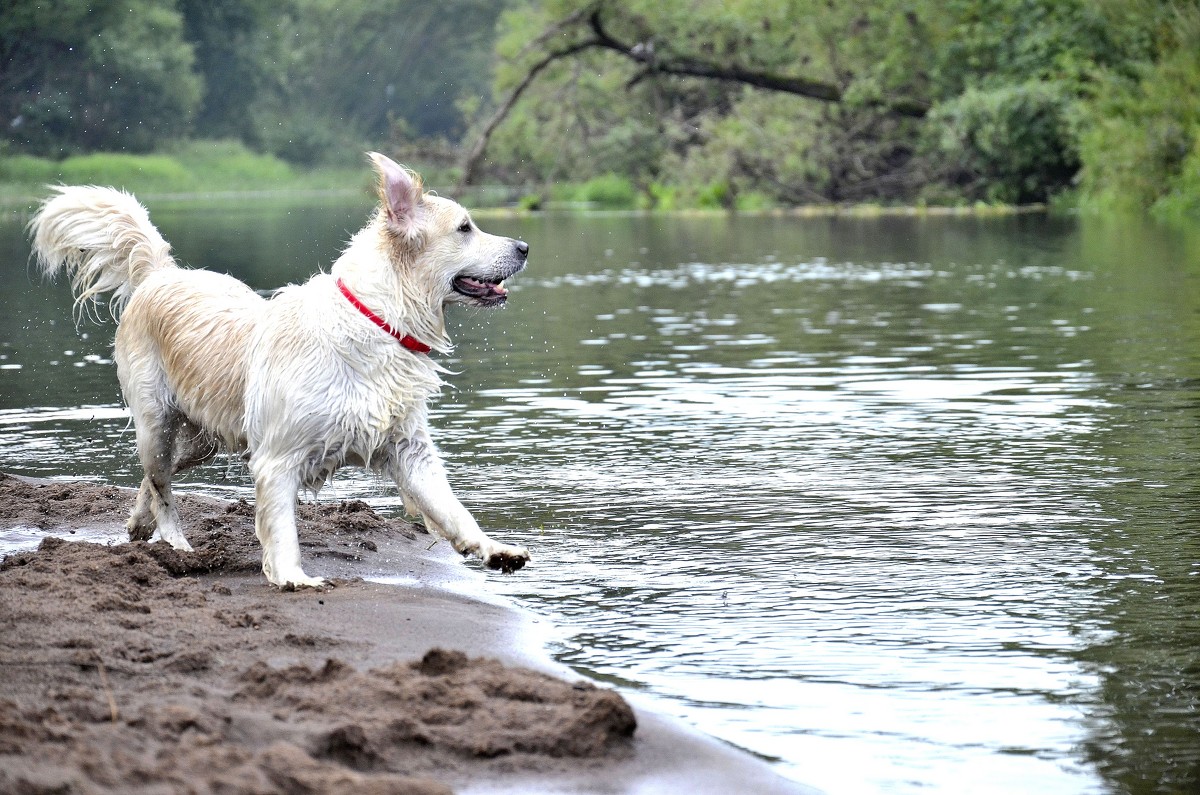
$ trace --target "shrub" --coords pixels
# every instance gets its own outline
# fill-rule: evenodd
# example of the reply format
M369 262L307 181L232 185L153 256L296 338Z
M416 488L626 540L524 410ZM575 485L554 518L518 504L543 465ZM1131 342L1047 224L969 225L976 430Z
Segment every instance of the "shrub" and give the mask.
M743 212L761 212L767 210L773 209L776 205L773 199L765 193L760 191L748 191L737 194L735 205L737 210Z
M169 189L188 184L190 180L187 170L175 159L166 155L134 155L119 153L95 153L67 158L59 164L59 173L63 182L70 184L102 184L125 188L130 190L152 188Z
M21 154L0 157L0 182L37 185L53 182L59 180L59 170L57 164L50 160Z
M311 114L297 112L292 114L279 114L265 113L255 132L253 145L292 164L310 166L324 164L330 158L341 154L346 148L345 133L335 131L333 121Z
M1162 44L1159 60L1141 68L1133 79L1122 75L1108 75L1089 108L1091 119L1081 145L1081 206L1093 210L1152 210L1156 215L1175 216L1200 214L1200 105L1195 99L1200 93L1200 49L1194 45L1200 35L1200 9L1179 9L1173 16L1169 40Z
M1200 218L1200 129L1193 131L1193 144L1192 151L1183 161L1176 175L1170 180L1168 192L1156 201L1152 208L1153 215L1168 220L1179 221Z
M565 182L556 182L546 186L545 202L549 203L560 204L573 204L583 201L581 193L581 186L577 184Z
M633 184L628 178L612 173L596 177L584 183L580 190L581 199L603 209L631 209L636 206L637 198L637 191Z
M286 180L294 173L288 164L271 155L252 152L241 142L233 140L204 140L181 143L171 149L171 154L203 184L264 186Z
M679 191L677 187L664 185L656 182L650 184L643 199L644 209L654 209L664 211L674 211L679 205Z
M928 116L926 131L934 137L933 148L938 152L951 180L961 185L968 197L994 202L1019 203L1042 202L1071 185L1079 165L1075 99L1061 86L1051 82L1031 81L988 89L972 88L934 108Z
M704 209L715 209L730 208L734 201L734 194L728 181L720 180L711 183L701 188L696 195L695 202L697 207Z
M544 202L542 195L535 193L530 193L522 196L518 202L518 208L523 211L528 211L530 212L543 210Z

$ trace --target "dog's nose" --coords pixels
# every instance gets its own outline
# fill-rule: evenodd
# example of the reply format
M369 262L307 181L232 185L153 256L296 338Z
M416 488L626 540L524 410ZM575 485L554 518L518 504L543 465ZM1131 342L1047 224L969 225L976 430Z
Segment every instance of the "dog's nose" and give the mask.
M528 254L529 248L528 244L522 240L515 240L514 243L516 249L522 259L526 259Z

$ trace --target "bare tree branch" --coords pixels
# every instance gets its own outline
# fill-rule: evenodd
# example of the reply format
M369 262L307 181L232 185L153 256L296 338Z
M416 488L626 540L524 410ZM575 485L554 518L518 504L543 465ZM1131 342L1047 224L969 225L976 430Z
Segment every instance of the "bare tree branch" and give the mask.
M588 22L597 42L596 46L618 53L634 61L646 64L651 69L660 73L720 80L740 83L763 89L784 92L835 103L842 99L842 91L838 86L805 78L781 76L744 69L736 65L720 66L681 56L664 59L658 58L652 47L641 45L628 45L612 37L603 27L600 13L598 9L589 16Z
M514 58L519 60L527 55L534 49L542 45L550 38L563 32L595 12L599 4L595 3L582 7L546 28L536 37L525 44Z
M720 65L685 56L670 55L664 58L656 54L652 45L645 43L630 45L615 38L605 29L598 4L580 10L555 24L534 41L541 42L586 18L592 36L577 43L549 53L532 65L523 79L510 92L486 124L465 158L459 188L473 183L491 136L538 75L554 62L593 48L611 51L642 65L643 69L627 84L628 88L655 73L740 83L764 90L775 91L832 103L841 102L844 97L842 88L835 84L803 77L782 75L742 68L736 64ZM929 111L929 103L911 98L891 98L880 102L886 110L904 116L921 118Z
M511 91L486 124L465 158L459 184L459 189L472 183L491 137L495 130L503 121L524 92L541 72L556 61L597 46L595 40L585 40L574 45L550 53L534 64L524 78Z
M710 79L740 83L757 88L791 94L828 102L837 103L843 99L843 89L835 84L803 77L782 75L742 68L736 64L726 65L715 64L683 56L659 57L652 48L645 45L629 45L618 40L605 30L599 9L595 9L587 19L595 38L597 47L604 48L646 65L647 69L661 73ZM899 115L920 118L926 116L930 103L910 98L890 98L880 102L886 109Z

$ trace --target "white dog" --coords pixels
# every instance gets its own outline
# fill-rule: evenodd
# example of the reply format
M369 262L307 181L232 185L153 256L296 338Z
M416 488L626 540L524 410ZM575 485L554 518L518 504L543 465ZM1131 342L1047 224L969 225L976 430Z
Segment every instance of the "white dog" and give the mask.
M65 270L71 278L78 309L91 309L102 293L111 293L110 312L120 317L114 352L122 391L135 424L138 452L145 474L127 527L132 540L149 540L154 533L181 551L191 549L181 530L171 487L171 476L224 450L245 453L255 483L257 536L263 548L263 573L282 589L323 583L302 570L294 507L301 487L315 491L342 465L364 466L387 475L401 488L406 508L465 555L478 555L489 567L508 572L520 569L530 558L525 548L502 544L487 536L452 491L427 426L427 401L439 392L441 368L426 354L451 349L444 322L444 305L498 306L508 298L502 282L526 266L527 243L483 233L458 203L423 192L420 178L382 155L369 154L379 178L380 207L330 269L301 285L286 287L267 301L230 275L178 267L146 211L130 194L105 187L58 187L29 224L38 263L48 277Z

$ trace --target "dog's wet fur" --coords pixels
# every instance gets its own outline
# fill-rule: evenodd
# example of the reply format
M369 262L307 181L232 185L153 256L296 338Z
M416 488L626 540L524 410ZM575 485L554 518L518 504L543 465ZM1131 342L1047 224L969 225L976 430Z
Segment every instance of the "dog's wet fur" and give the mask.
M281 589L321 585L324 579L304 573L294 520L299 489L318 490L339 466L361 466L385 474L399 486L407 510L465 555L478 556L491 568L515 572L530 559L526 549L490 539L453 493L427 423L427 401L440 391L442 370L423 350L449 351L443 310L450 303L493 308L507 301L504 280L524 269L529 248L524 242L484 233L459 203L424 192L420 177L380 154L369 153L379 180L379 207L329 270L265 299L229 275L178 266L144 207L126 192L95 186L59 186L30 222L34 257L47 277L64 272L71 278L78 310L92 310L101 295L110 294L109 309L118 322L115 356L121 387L135 424L138 454L145 473L128 525L131 540L159 539L187 551L170 485L173 475L226 451L245 455L255 483L257 536L263 548L263 573Z

